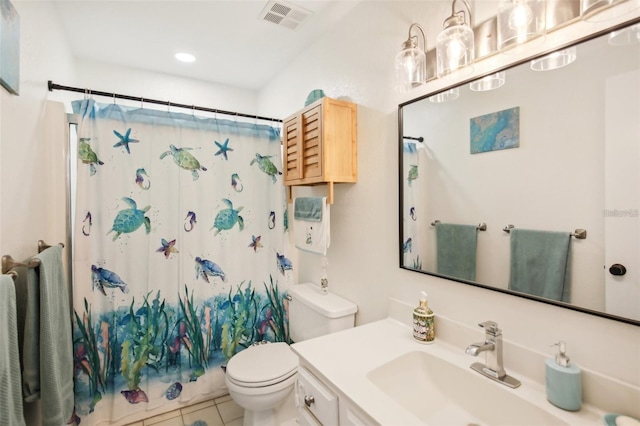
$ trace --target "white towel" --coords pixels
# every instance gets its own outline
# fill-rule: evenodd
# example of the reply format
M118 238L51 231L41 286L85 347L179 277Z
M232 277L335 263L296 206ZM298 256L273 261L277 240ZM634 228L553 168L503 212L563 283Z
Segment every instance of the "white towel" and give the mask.
M294 234L295 246L301 250L322 255L326 255L330 242L330 207L326 201L326 197L303 197L294 199Z
M1 416L0 425L25 426L25 421L23 415L23 410L18 342L17 318L16 305L16 297L14 283L10 276L1 274L0 279L0 410Z

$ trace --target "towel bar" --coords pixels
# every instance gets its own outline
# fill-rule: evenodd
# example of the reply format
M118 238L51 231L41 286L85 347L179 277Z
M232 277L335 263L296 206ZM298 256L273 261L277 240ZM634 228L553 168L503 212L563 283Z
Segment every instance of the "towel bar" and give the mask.
M52 245L48 245L44 240L38 240L38 253L40 253L51 246ZM64 248L64 244L63 243L59 243L60 247L61 245L63 249Z
M477 230L482 231L486 231L487 227L487 224L483 222L481 222L476 226ZM432 225L430 226L434 226L437 224L442 222L440 220L436 220L430 224Z
M5 274L9 272L13 268L17 266L22 266L30 268L34 268L40 265L40 259L31 259L25 263L19 262L14 259L9 255L4 255L1 260L2 266L2 273Z
M586 239L587 237L587 230L585 229L574 229L576 230L569 235L577 239ZM515 228L514 225L509 224L503 228L503 232L510 233L511 229Z

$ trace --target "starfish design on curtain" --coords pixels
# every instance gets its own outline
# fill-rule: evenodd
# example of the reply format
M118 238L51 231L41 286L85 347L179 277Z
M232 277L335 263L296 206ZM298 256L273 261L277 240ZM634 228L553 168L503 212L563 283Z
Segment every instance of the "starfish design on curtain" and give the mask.
M215 154L216 156L221 155L223 155L224 159L228 161L228 157L227 153L228 151L232 151L234 150L228 147L229 142L229 138L227 138L223 144L219 143L218 141L214 141L216 145L217 145L219 149Z
M124 146L128 154L130 154L129 142L130 143L138 143L139 141L140 140L130 138L131 128L129 128L126 132L124 136L117 131L113 129L113 133L121 140L114 145L113 146L114 148L122 146Z

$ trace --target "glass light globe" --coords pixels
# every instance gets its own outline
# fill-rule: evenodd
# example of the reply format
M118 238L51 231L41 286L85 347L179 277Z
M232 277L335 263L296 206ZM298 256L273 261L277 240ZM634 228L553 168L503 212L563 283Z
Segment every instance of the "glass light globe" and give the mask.
M577 51L575 46L569 48L556 51L537 59L532 60L529 67L534 71L548 71L564 67L575 61L577 57Z
M436 73L439 78L446 77L456 72L458 76L470 74L473 70L473 65L475 47L473 30L466 24L450 25L441 31L436 40Z
M401 92L405 92L416 86L420 85L426 81L426 57L425 52L416 47L412 47L403 50L396 55L395 63L396 77L396 87Z
M458 99L459 95L459 88L456 87L439 93L428 98L430 102L434 103L438 103L449 102Z
M469 83L470 90L475 91L487 91L494 90L504 85L506 81L506 76L504 71L500 71Z
M501 0L498 5L497 22L497 46L500 51L504 51L513 47L517 47L536 39L540 42L544 40L546 16L546 8L544 0Z
M583 20L594 23L603 22L615 18L619 14L610 12L603 14L599 13L625 0L580 0L580 13Z

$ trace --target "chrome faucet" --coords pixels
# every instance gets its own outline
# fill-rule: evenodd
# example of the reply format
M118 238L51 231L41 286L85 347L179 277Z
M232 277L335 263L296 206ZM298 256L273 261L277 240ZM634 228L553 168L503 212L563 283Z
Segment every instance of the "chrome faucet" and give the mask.
M465 351L468 355L477 356L480 352L485 352L485 364L478 362L471 365L471 368L483 375L513 388L520 386L520 381L506 374L503 366L502 345L502 332L498 327L497 323L492 321L486 321L477 325L485 329L485 338L484 342L475 343L468 346Z

